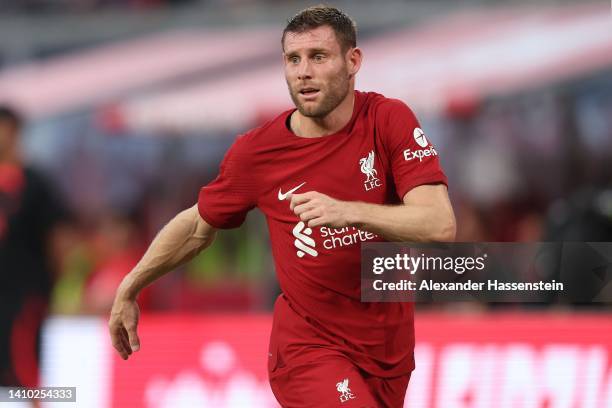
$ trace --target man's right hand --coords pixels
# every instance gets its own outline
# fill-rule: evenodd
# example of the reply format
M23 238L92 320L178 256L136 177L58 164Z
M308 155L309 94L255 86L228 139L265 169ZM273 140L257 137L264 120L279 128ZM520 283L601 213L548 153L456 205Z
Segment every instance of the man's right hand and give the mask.
M134 352L139 350L140 344L137 332L137 326L139 318L139 308L135 298L141 290L169 271L191 260L201 251L213 242L216 230L201 218L196 204L178 214L160 231L151 244L140 261L129 274L125 276L118 288L111 312L109 323L109 329L113 346L125 361Z
M136 300L122 297L118 294L113 304L109 321L109 329L113 347L117 350L121 357L125 360L134 352L139 350L140 346L140 342L137 333L137 327L139 319L139 308Z

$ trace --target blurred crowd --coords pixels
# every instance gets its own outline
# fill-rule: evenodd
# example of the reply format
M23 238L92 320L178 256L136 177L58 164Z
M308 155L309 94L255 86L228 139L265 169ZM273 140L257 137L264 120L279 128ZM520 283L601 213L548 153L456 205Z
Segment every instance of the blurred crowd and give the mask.
M42 12L59 12L86 11L117 7L132 9L142 9L164 7L186 3L195 1L193 0L3 0L0 4L0 11L13 11Z

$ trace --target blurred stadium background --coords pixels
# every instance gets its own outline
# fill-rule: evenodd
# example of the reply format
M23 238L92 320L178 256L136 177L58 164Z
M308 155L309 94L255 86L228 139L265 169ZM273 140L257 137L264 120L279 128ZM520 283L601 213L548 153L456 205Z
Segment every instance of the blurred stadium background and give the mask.
M271 305L278 294L263 216L253 211L242 228L220 234L212 247L188 266L170 274L146 290L140 300L142 350L126 363L113 354L106 331L107 315L118 283L136 262L158 229L180 210L195 203L199 187L214 177L223 154L236 135L291 106L283 77L280 54L280 34L285 20L310 3L295 1L211 0L0 0L0 103L18 109L27 121L21 137L22 164L0 162L0 347L3 355L0 385L76 386L78 407L275 407L265 371ZM357 20L365 61L356 86L402 99L415 110L427 134L440 151L458 221L458 241L612 241L612 13L608 2L556 1L398 1L334 1ZM416 365L406 407L463 407L612 408L612 310L609 304L570 305L544 298L541 303L496 305L418 304ZM46 193L27 200L18 195L24 167L37 169L37 189ZM39 242L38 251L15 252L6 242L12 229ZM31 216L14 223L19 206L28 203ZM610 263L602 266L602 282L610 282Z

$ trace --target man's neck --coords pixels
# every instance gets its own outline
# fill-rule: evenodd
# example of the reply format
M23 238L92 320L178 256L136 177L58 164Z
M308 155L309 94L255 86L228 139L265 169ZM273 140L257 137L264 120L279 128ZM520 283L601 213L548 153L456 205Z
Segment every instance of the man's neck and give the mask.
M295 111L291 118L291 128L295 134L301 137L312 138L325 136L336 133L346 126L352 117L354 108L355 94L354 90L350 90L346 97L334 110L324 117L320 118L314 118L303 116L299 111Z

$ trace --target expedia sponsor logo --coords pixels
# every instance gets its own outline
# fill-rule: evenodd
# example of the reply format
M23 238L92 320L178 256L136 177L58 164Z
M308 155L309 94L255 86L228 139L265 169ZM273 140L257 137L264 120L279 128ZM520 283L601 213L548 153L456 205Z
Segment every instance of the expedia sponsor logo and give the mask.
M438 155L437 151L435 150L433 146L430 146L426 149L415 150L407 149L403 151L405 161L409 161L417 159L421 162L425 158Z
M423 130L422 129L418 127L414 129L413 136L416 142L420 147L424 148L428 145L428 141L424 134Z
M437 156L438 154L434 147L430 145L422 129L417 127L413 132L413 137L417 145L423 149L411 150L413 149L407 149L403 152L405 161L409 161L417 159L421 162L428 157Z

